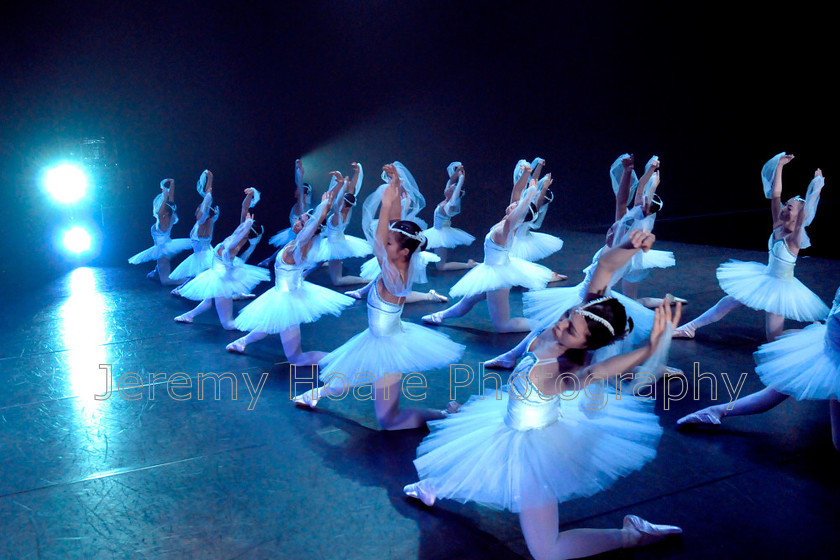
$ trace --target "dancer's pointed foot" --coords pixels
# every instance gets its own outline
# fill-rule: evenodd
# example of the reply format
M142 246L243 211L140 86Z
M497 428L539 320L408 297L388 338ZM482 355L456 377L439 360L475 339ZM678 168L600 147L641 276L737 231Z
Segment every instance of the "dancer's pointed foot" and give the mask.
M550 280L549 283L559 282L564 281L568 279L568 276L553 272Z
M647 308L651 309L655 309L659 307L662 303L664 301L663 298L651 297L642 297L637 300L640 304ZM672 303L680 303L684 306L688 304L688 301L682 298L672 296Z
M511 369L515 366L516 360L510 357L505 354L503 354L485 362L484 363L484 367L494 369Z
M473 259L468 259L467 264L469 268L473 268L479 264Z
M664 366L664 377L668 378L672 378L677 377L686 378L685 372L682 369L670 366Z
M246 344L241 340L243 339L239 339L231 343L226 346L226 351L233 353L243 354L246 348Z
M153 280L158 278L159 276L158 268L156 266L152 271L148 273L146 277Z
M425 505L430 507L434 505L436 498L435 494L430 489L426 488L427 485L422 481L404 486L404 493L408 496L422 501Z
M441 325L444 319L442 312L436 312L422 317L422 322L432 325Z
M273 260L273 257L269 257L259 262L257 266L265 268L270 268Z
M318 393L319 389L312 389L302 394L294 397L293 401L295 405L312 409L316 408L319 398Z
M431 290L428 292L429 300L438 303L449 303L449 298L440 294L434 290Z
M682 534L682 530L679 526L663 525L655 525L635 515L626 515L623 521L624 540L623 543L624 548L649 545L660 541L668 537Z
M348 296L358 300L362 299L362 297L361 290L349 290L344 292L344 294Z
M459 412L462 406L461 404L453 400L448 403L446 407L443 411L444 415L448 416Z
M181 296L180 291L180 287L182 286L179 286L175 288L170 292L172 295L180 297Z
M672 338L682 338L693 339L695 336L695 328L689 322L675 329L672 335Z
M720 425L721 423L722 414L714 407L709 407L684 416L677 421L677 426L692 425Z
M181 323L189 324L193 323L193 317L192 317L187 314L183 314L174 318L175 321Z
M246 293L248 294L238 294L234 295L232 299L235 301L242 300L253 299L256 297L255 294L251 293Z

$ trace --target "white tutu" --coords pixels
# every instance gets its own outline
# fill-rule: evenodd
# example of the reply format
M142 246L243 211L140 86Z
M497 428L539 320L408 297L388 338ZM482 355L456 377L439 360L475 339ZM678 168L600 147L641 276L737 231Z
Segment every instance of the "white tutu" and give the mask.
M295 234L291 227L283 230L279 232L272 236L269 240L269 244L275 247L280 247L284 246L290 242L295 238Z
M257 331L272 334L277 334L295 325L313 322L325 314L339 315L345 308L354 303L354 299L327 288L304 281L299 289L291 290L270 289L244 308L235 319L236 328L241 331Z
M212 247L208 247L207 249L197 252L191 254L183 261L170 273L169 277L174 280L192 278L211 267L213 262L213 252Z
M338 236L334 235L330 238L322 238L319 249L318 261L323 262L333 260L340 260L358 257L364 257L373 253L372 249L369 243L364 239L353 236L344 235Z
M128 262L132 264L138 264L149 261L155 261L160 258L165 257L171 257L185 250L191 249L192 246L190 238L181 238L177 239L169 239L162 243L157 243L153 246L129 258Z
M624 276L624 279L630 282L639 282L648 277L650 273L650 269L657 268L667 268L675 266L676 262L673 253L669 251L655 250L650 250L646 252L639 252L631 259L628 271Z
M180 295L185 298L196 301L200 301L210 298L231 298L236 295L249 293L255 286L261 282L270 280L270 272L263 268L246 264L237 264L226 268L219 258L214 258L213 267L201 273L192 280L179 289Z
M834 345L826 336L827 328L826 324L813 324L798 332L785 335L773 342L762 345L754 355L757 365L756 371L765 385L780 392L793 396L798 400L811 399L840 399L840 340Z
M520 286L534 290L542 290L552 278L552 271L545 267L522 259L511 257L507 263L498 265L490 265L482 263L469 270L449 291L450 296L454 297L475 295L513 286Z
M769 266L754 262L732 260L719 266L717 270L717 278L722 289L741 303L749 307L783 316L789 319L807 322L825 319L829 310L822 300L791 274L789 277L779 277L768 272Z
M433 227L422 231L427 240L427 249L444 248L452 248L462 245L470 245L474 242L475 237L468 233L460 229L451 227L443 227L441 228Z
M562 239L548 234L536 232L529 230L528 233L521 235L514 235L512 245L510 251L510 256L533 262L540 260L562 249L564 243Z
M421 442L414 464L422 481L428 480L437 497L452 499L461 502L473 501L492 508L507 509L513 512L592 495L607 488L617 479L639 469L656 456L656 447L662 432L658 419L643 402L626 395L619 401L610 392L605 408L595 411L583 410L581 406L586 398L582 392L575 400L564 401L557 409L557 420L548 426L531 429L515 429L509 426L506 418L510 396L507 391L498 391L481 399L474 395L458 412L445 419L427 423L432 433Z
M441 260L439 256L429 251L421 251L419 257L420 261L417 268L418 276L412 281L416 283L427 283L428 279L426 273L426 268L429 263L439 262ZM377 258L373 257L362 264L360 271L360 276L367 280L375 280L379 276L381 269Z

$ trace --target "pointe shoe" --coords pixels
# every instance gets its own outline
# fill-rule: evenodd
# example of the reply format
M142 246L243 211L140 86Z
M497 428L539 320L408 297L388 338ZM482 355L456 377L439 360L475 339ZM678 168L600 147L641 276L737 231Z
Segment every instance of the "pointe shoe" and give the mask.
M158 269L156 266L153 270L146 275L147 278L153 280L159 278L159 274Z
M484 367L494 369L512 369L515 365L516 359L504 358L503 355L484 362Z
M271 268L272 263L273 259L272 256L261 261L257 264L257 266L265 268Z
M226 351L233 353L242 354L245 352L246 344L239 341L241 340L236 340L226 346Z
M470 267L468 268L473 268L479 264L473 259L468 259L467 264Z
M426 489L422 481L404 486L404 493L408 496L422 501L426 506L430 507L434 505L436 497L433 493Z
M550 280L549 283L558 282L564 281L568 279L568 276L553 272Z
M441 312L437 312L432 314L426 315L421 318L422 322L432 325L441 325L444 320Z
M171 295L172 295L180 297L181 296L179 288L181 287L179 286L170 291Z
M682 369L670 366L664 366L664 378L672 378L677 377L686 378L685 372Z
M430 290L428 293L431 301L439 303L449 303L449 298L440 294L434 290Z
M232 299L235 301L251 299L253 299L256 297L255 294L251 293L246 293L248 294L238 294L234 295Z
M721 416L709 409L703 409L680 418L677 422L677 426L690 425L721 425Z
M362 298L362 296L359 290L348 290L350 291L345 291L344 294L357 300L363 299Z
M186 314L182 314L174 318L175 321L179 323L192 324L194 319Z
M674 330L671 338L680 338L693 339L695 336L695 328L688 323L681 326Z
M658 542L670 536L679 535L683 532L681 528L677 526L665 525L655 525L635 515L626 515L623 521L623 529L627 531L624 543L625 548L629 547L644 546Z
M461 404L453 400L448 403L446 408L442 412L447 416L454 414L459 412L462 406Z
M295 397L294 397L293 401L295 405L311 409L314 409L317 405L319 399L316 395L315 391L318 391L313 389Z
M655 309L659 307L663 301L663 298L651 297L642 297L637 300L640 304L647 308L651 309ZM672 302L673 304L680 303L684 306L688 304L688 301L682 298L671 296L673 297Z

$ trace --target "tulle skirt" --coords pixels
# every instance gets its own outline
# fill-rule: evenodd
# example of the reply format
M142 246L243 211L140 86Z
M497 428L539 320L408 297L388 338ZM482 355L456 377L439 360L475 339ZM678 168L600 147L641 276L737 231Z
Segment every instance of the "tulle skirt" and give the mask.
M210 298L231 298L235 295L249 293L255 286L261 282L270 280L270 272L266 269L260 267L244 264L240 264L225 269L215 266L201 273L179 289L180 295L185 298L196 301L200 301Z
M420 261L418 269L418 277L413 281L417 283L426 283L428 280L426 273L426 267L431 263L440 261L440 257L432 252L426 251L422 251L419 257ZM378 260L374 257L364 262L361 267L360 272L360 276L367 280L374 280L379 277L381 270Z
M296 236L291 227L283 230L279 232L272 236L269 240L269 244L275 247L281 247L292 241Z
M563 240L557 237L543 233L528 231L530 232L522 237L514 236L513 242L510 251L510 256L533 262L540 260L560 250L563 246Z
M428 243L426 249L445 248L452 248L462 245L470 245L475 241L475 237L461 229L450 227L436 228L434 227L423 231Z
M617 479L639 469L656 456L656 447L662 432L657 416L650 411L650 405L626 395L617 401L612 392L606 393L608 402L600 411L583 410L583 394L572 400L562 402L562 413L558 409L558 421L546 427L522 431L508 427L504 422L509 396L506 391L498 391L481 399L474 395L458 412L445 419L428 422L431 433L420 443L414 463L421 480L428 480L438 497L465 502L472 501L490 507L515 512L592 495L607 488Z
M631 265L628 271L623 278L630 282L639 282L648 277L650 273L650 269L657 268L667 268L675 266L676 262L673 253L669 251L655 250L650 250L647 252L638 252L631 260Z
M272 334L277 334L293 326L313 322L325 314L339 315L345 308L354 303L354 299L327 288L304 281L301 287L292 291L273 288L267 291L244 308L235 319L236 328L241 331L257 331Z
M773 342L762 345L754 355L757 365L756 371L765 385L780 392L793 396L798 400L811 399L840 399L840 351L831 347L825 337L826 324L813 324L798 332L785 335Z
M364 257L373 253L372 249L369 243L364 239L353 236L345 235L339 238L323 238L320 242L319 252L317 260L323 262L334 260L340 260L357 257Z
M214 256L212 247L208 249L191 254L174 269L169 275L170 279L182 279L191 278L212 267Z
M571 287L559 287L527 292L523 295L523 314L529 319L533 330L542 330L556 323L568 309L583 302L586 292L586 285L581 284ZM628 317L633 323L633 329L621 339L595 351L595 360L599 362L609 358L632 350L647 342L654 322L655 312L645 307L633 299L613 290L608 295L617 299L624 307Z
M504 288L519 286L534 290L542 290L552 278L552 271L545 267L516 257L510 257L509 262L502 265L489 265L482 263L469 270L449 291L450 295L454 297L462 296L466 297Z
M783 316L789 319L806 322L825 319L829 310L819 297L796 278L780 278L766 273L767 266L759 263L732 260L719 266L717 270L717 278L722 289L741 303L749 307Z
M325 382L333 375L339 373L343 376L332 380L332 384L354 386L397 373L405 374L447 368L452 364L457 364L464 350L464 346L456 343L445 335L413 323L401 322L401 332L388 336L376 336L369 328L353 337L340 347L331 352L320 361L320 379Z
M173 256L181 252L192 248L191 240L188 238L181 238L177 239L171 239L162 244L157 244L129 258L128 262L132 264L138 264L149 261L155 261L160 258Z

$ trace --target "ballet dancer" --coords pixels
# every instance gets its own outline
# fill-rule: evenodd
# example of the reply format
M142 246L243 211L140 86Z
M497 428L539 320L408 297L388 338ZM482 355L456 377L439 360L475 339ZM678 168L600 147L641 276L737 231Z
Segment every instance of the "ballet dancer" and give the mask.
M416 216L425 205L425 200L419 189L413 176L403 164L397 161L393 165L400 177L399 187L399 220L415 222L423 229L427 229L427 224ZM363 230L371 245L375 244L374 236L378 226L378 219L374 218L378 209L382 216L381 199L389 184L387 176L384 172L382 176L383 184L364 201L362 223ZM361 277L369 281L367 285L357 290L346 291L345 294L356 299L366 297L375 284L380 272L379 260L375 256L361 266ZM404 303L427 302L447 303L450 299L433 290L426 292L412 291L406 295ZM413 279L413 283L427 283L426 266L429 262L436 262L440 257L422 249L418 257L417 277ZM394 222L398 216L392 216Z
M334 286L339 286L363 283L368 283L367 279L343 274L343 259L358 257L364 257L372 253L371 247L367 240L358 237L346 235L345 231L350 221L363 180L363 169L360 163L354 162L350 164L352 171L350 177L343 177L337 170L331 173L332 179L329 191L336 191L331 215L327 219L325 230L322 234L324 238L320 245L320 260L328 263L330 278Z
M214 248L214 259L211 268L203 272L185 285L181 287L180 294L184 298L200 302L194 309L174 318L177 323L192 323L196 316L210 309L214 303L222 326L227 330L235 329L232 309L234 296L249 293L258 283L270 280L270 273L263 268L246 264L235 257L247 243L249 235L258 233L253 229L254 220L251 214L247 213L245 219L232 234ZM253 196L252 189L246 189L246 195L243 207L249 204L249 198Z
M710 406L679 419L676 424L684 427L694 425L719 425L724 417L757 414L770 410L791 396L799 400L828 400L833 444L840 452L840 349L840 288L838 288L826 322L809 325L802 330L785 334L776 340L762 345L754 355L757 364L756 371L767 388L729 403Z
M169 258L191 247L190 239L171 239L171 229L178 221L174 199L175 184L173 179L168 178L161 181L160 186L162 192L156 196L153 202L153 216L156 222L151 228L151 234L154 242L153 246L129 258L128 262L132 264L138 264L152 260L156 261L156 267L146 276L153 279L157 275L162 285L169 285L180 284L179 280L170 279L171 266Z
M541 178L540 176L546 160L536 157L532 165L531 177L537 181L538 194L534 201L538 211L538 216L535 220L528 222L518 229L512 241L510 252L511 256L534 262L541 260L562 249L563 245L563 240L555 236L543 233L533 232L541 227L548 210L548 205L554 200L554 194L549 189L553 181L551 173ZM514 169L514 185L522 174L521 164L526 160L520 160ZM554 272L550 281L551 283L566 280L567 276ZM511 202L518 200L512 198Z
M814 219L824 181L821 170L817 169L807 191L806 200L797 196L789 199L785 205L781 206L782 186L782 169L795 157L782 152L767 162L761 171L766 197L770 199L773 222L773 231L768 241L769 257L768 264L731 260L718 267L717 276L720 286L727 295L696 319L679 327L674 334L674 338L694 338L697 329L720 320L735 308L744 305L766 313L766 337L770 343L783 333L785 318L806 322L824 320L829 310L822 300L794 276L794 269L799 251L811 245L805 229Z
M620 399L606 387L607 380L649 361L663 359L661 349L680 313L679 304L673 317L670 305L663 304L656 310L653 330L646 346L602 362L584 366L583 353L611 343L625 332L627 316L618 300L604 296L613 262L630 256L634 250L616 248L602 256L585 302L576 306L534 340L509 379L508 385L490 394L472 397L456 414L429 424L431 432L420 444L414 463L420 480L403 488L405 493L431 507L439 497L470 502L519 514L520 524L528 549L536 560L585 557L616 549L645 545L682 532L679 527L654 525L634 515L625 516L622 529L580 529L558 532L560 504L572 499L594 495L653 459L662 430L649 404L626 395ZM634 249L653 239L651 235L640 231L633 233Z
M259 263L259 266L268 268L276 257L280 250L294 238L294 225L300 215L308 211L311 207L312 188L310 184L303 181L304 175L304 169L301 159L295 160L295 202L290 211L289 221L291 226L279 232L269 239L269 244L279 249L269 257Z
M620 238L635 229L653 231L655 219L663 205L660 197L655 193L661 181L660 176L661 162L657 156L652 156L648 162L641 180L635 177L633 154L624 154L617 159L611 167L610 174L613 180L613 187L617 197L619 192L628 192L619 188L621 183L630 178L631 182L630 195L626 199L622 196L622 204L617 199L616 212L618 224L616 234ZM634 299L638 299L638 284L649 276L651 268L666 268L674 266L676 262L673 253L669 251L653 250L648 252L637 254L630 263L623 276L621 290L623 294ZM646 298L640 302L656 308L661 302L656 298ZM628 209L628 198L631 204ZM640 183L643 188L637 188ZM680 298L681 303L687 303ZM621 178L617 181L619 174Z
M335 190L324 193L320 205L313 210L300 216L293 227L295 236L282 250L274 262L275 286L244 308L235 319L236 330L251 332L226 346L228 352L244 353L247 345L264 338L270 334L279 334L285 354L291 364L302 366L316 364L327 353L314 351L302 352L300 324L313 322L327 313L338 316L344 308L356 301L347 296L303 280L303 271L315 265L308 257L318 253L320 243L328 242L320 237L321 229L336 195Z
M429 371L456 363L465 348L446 336L416 324L400 321L403 305L422 264L418 256L425 242L420 225L399 218L401 214L401 174L394 164L384 166L388 188L382 190L380 216L374 241L374 253L380 264L380 275L367 297L368 328L323 358L319 363L323 385L312 389L294 398L294 402L302 406L313 407L325 396L341 396L357 385L373 383L374 408L378 422L384 430L403 430L423 426L427 420L444 418L445 411L415 408L400 409L401 376L405 373Z
M472 258L465 262L447 262L448 250L461 245L470 245L474 242L475 237L460 229L451 227L452 218L461 212L461 201L466 191L463 188L465 173L464 166L459 162L451 162L447 168L447 172L449 176L444 192L444 200L435 207L434 214L433 227L422 231L428 242L428 248L433 250L440 260L434 264L438 271L463 270L473 268L477 264Z
M536 181L531 179L532 186L520 196L511 197L515 200L507 207L504 218L490 229L484 239L484 261L465 274L450 290L450 296L462 296L461 300L446 310L423 316L422 321L427 324L440 325L448 319L464 316L479 302L486 299L495 332L526 332L530 330L528 320L523 317L510 317L509 291L512 286L520 286L537 290L544 288L552 277L552 271L543 266L510 256L509 247L517 228L522 227L523 222L535 220L539 212L533 202L537 194ZM529 179L530 165L522 160L523 173L513 188L522 192L522 187Z
M215 224L219 216L219 206L213 206L213 174L208 170L204 170L199 179L196 186L198 194L202 197L202 201L196 210L195 215L196 221L190 233L190 240L193 250L193 254L189 256L176 267L170 275L170 279L188 281L212 266L213 254L211 241ZM180 295L178 286L171 291L172 295Z

